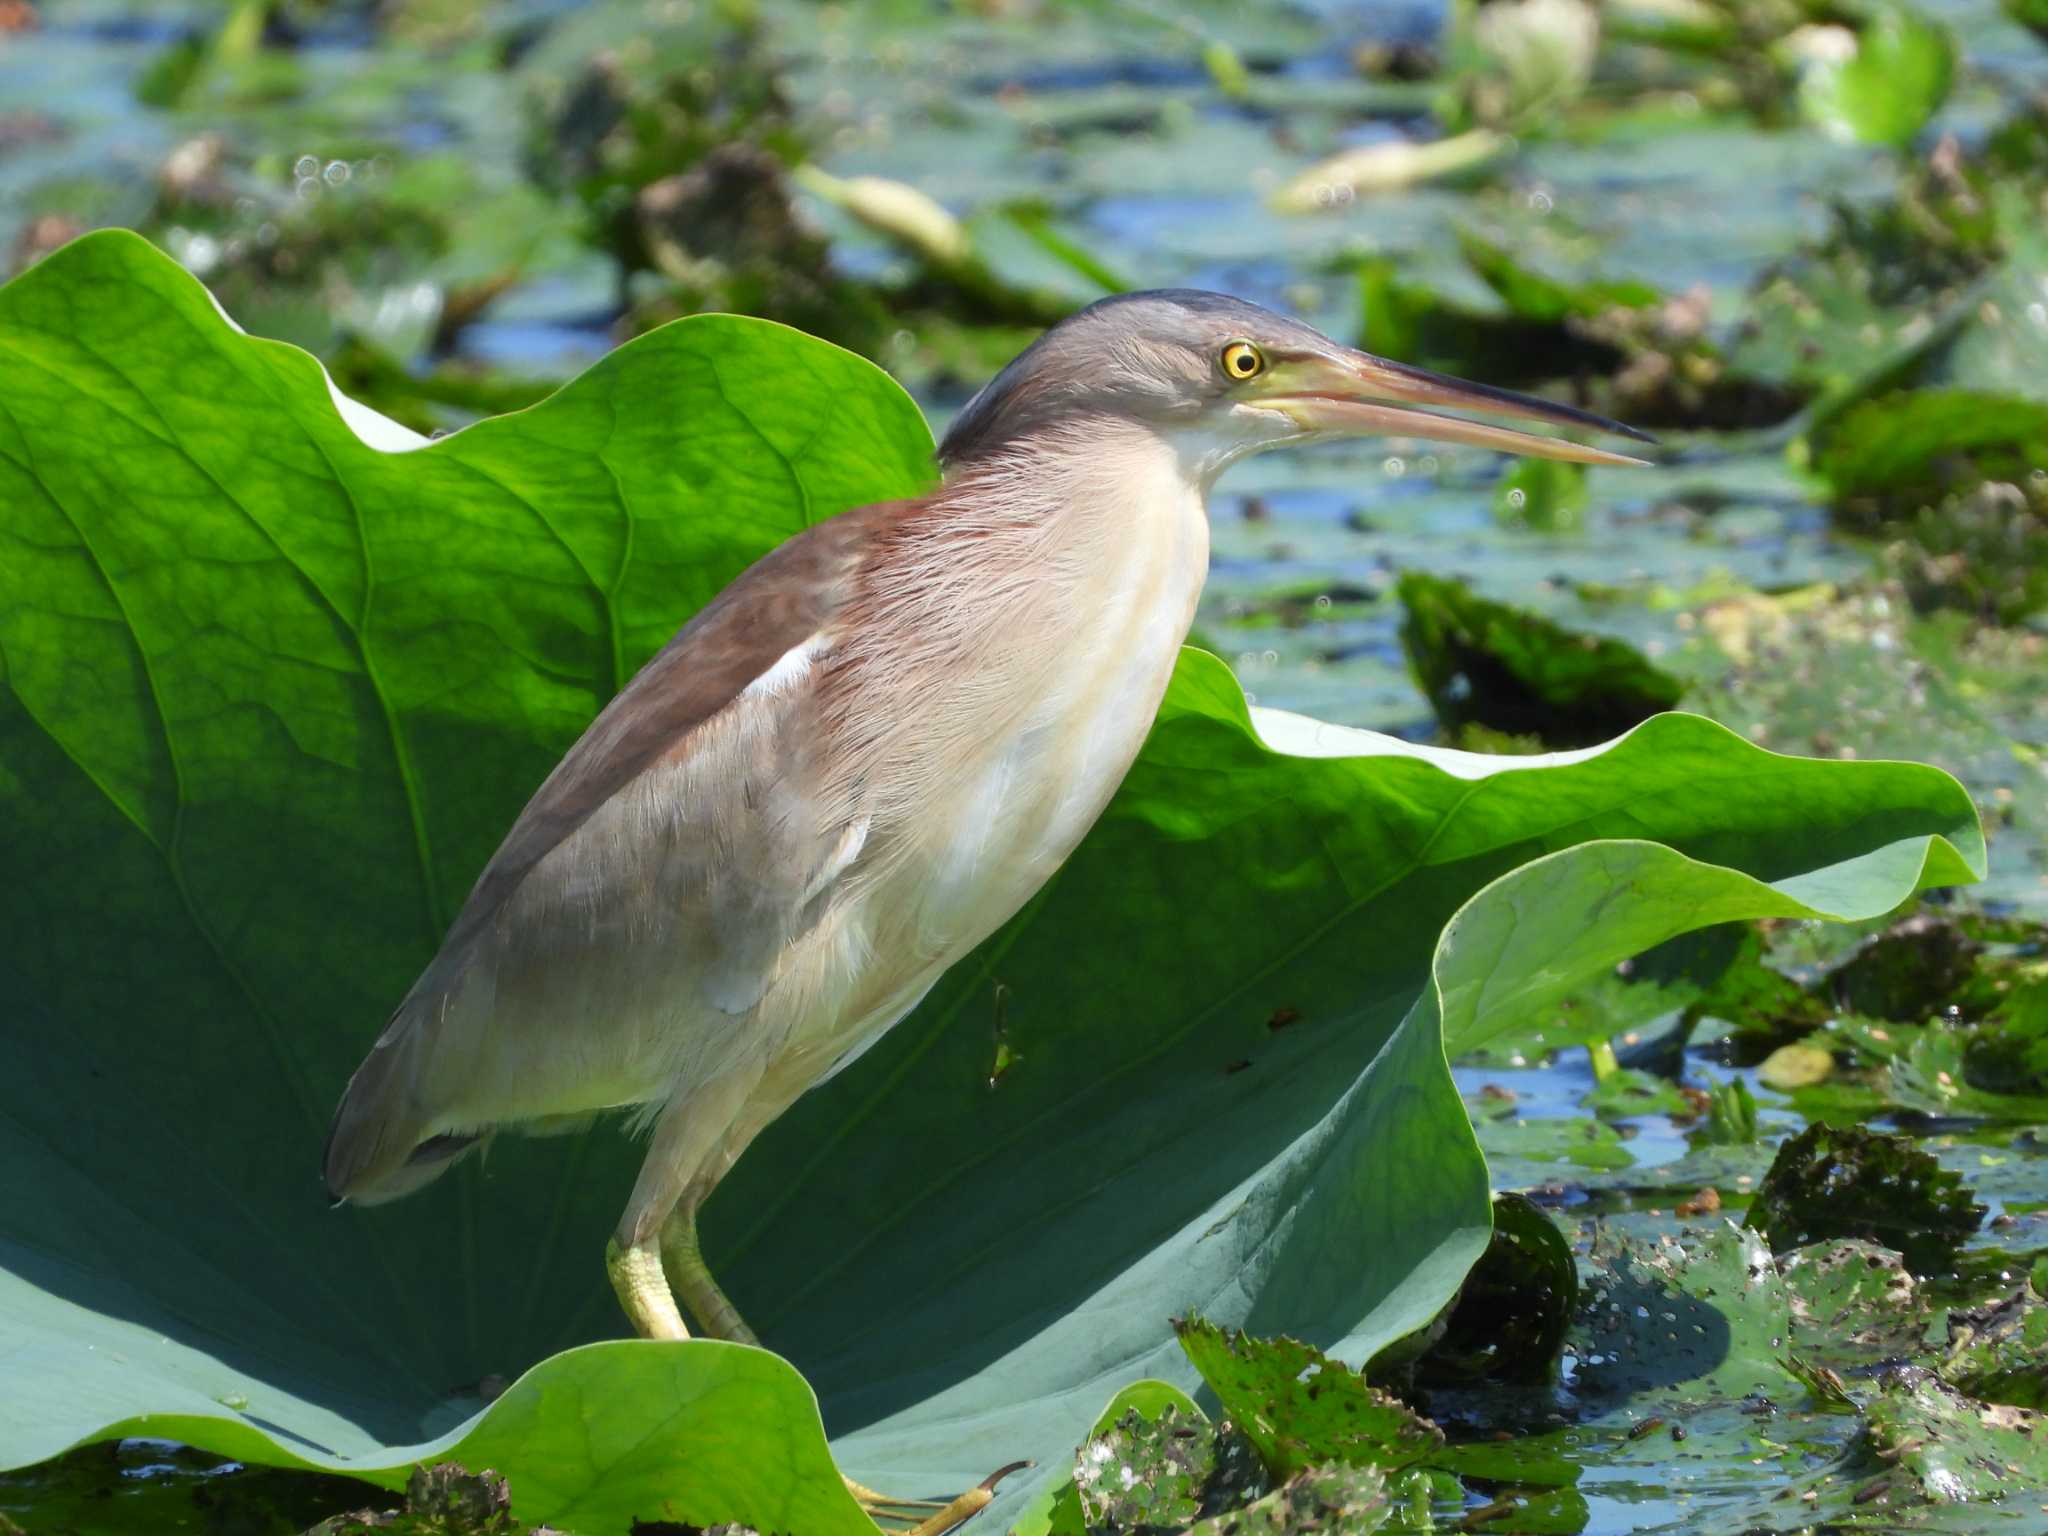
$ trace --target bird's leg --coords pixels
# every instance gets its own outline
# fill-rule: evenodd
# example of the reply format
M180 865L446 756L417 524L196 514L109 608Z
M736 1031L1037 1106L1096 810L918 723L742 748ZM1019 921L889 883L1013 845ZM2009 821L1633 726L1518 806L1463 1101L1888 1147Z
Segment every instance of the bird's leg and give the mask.
M758 1082L758 1072L742 1071L719 1077L685 1097L670 1102L658 1115L649 1151L616 1233L607 1246L606 1269L624 1311L640 1337L654 1339L689 1339L662 1263L661 1229L706 1161L717 1153L719 1145Z
M806 1077L771 1070L752 1086L751 1093L730 1118L713 1146L702 1156L676 1204L663 1222L659 1248L669 1284L708 1335L738 1343L759 1345L758 1338L717 1283L701 1255L696 1218L700 1207L759 1133L787 1110L810 1080Z
M698 1206L709 1191L709 1182L700 1175L691 1185L662 1226L659 1243L660 1262L670 1287L707 1335L736 1343L758 1345L760 1341L716 1282L701 1255L696 1220Z
M713 1277L701 1254L696 1221L698 1209L760 1131L779 1117L817 1074L769 1072L701 1163L660 1229L659 1253L667 1284L662 1287L665 1299L673 1289L707 1335L732 1342L759 1346L759 1340ZM992 1502L994 1484L1014 1468L1006 1467L982 1483L949 1500L894 1499L845 1477L846 1487L885 1536L944 1536Z

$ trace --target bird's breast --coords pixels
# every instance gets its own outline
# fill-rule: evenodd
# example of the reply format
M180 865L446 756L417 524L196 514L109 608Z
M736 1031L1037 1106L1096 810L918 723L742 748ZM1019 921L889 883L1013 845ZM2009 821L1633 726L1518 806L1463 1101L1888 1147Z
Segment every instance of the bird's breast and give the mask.
M1019 602L1006 631L1013 674L992 686L963 689L965 718L946 732L957 755L936 785L895 898L918 915L918 950L942 962L956 958L1006 920L1050 877L1100 816L1140 749L1160 704L1193 615L1208 564L1208 529L1202 493L1174 472L1141 477L1128 494L1078 511L1061 536L1072 541L1038 591Z

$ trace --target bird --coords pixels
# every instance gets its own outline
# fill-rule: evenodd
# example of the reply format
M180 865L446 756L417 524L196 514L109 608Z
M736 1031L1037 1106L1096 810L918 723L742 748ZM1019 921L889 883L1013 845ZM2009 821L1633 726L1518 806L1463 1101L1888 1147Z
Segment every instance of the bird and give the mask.
M940 479L928 494L848 509L797 534L738 575L614 696L531 798L482 872L439 948L346 1085L324 1150L324 1183L336 1200L369 1206L416 1191L501 1130L547 1130L606 1110L629 1110L647 1134L647 1154L604 1256L607 1275L636 1334L659 1341L689 1338L681 1307L712 1337L757 1342L701 1256L696 1214L756 1135L910 1012L944 972L1018 911L1072 852L1119 788L1160 707L1209 567L1209 491L1223 471L1252 453L1337 438L1396 434L1594 465L1645 462L1575 441L1424 409L1431 406L1652 440L1634 429L1583 410L1374 357L1254 303L1202 290L1159 290L1106 297L1047 329L959 410L936 450ZM972 1494L950 1501L891 1501L853 1485L872 1515L930 1505L917 1531L932 1536L979 1507Z

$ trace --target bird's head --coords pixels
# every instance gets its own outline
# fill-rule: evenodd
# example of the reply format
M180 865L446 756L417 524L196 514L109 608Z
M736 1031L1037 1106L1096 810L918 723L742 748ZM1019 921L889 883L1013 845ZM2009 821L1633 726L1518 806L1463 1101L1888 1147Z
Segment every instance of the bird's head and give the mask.
M1122 421L1152 430L1177 447L1189 475L1205 484L1239 457L1270 447L1341 437L1400 436L1476 445L1514 453L1593 464L1639 464L1640 460L1573 442L1423 409L1432 406L1647 438L1622 424L1563 405L1391 362L1331 340L1309 326L1244 301L1197 290L1162 290L1105 298L1052 327L971 400L948 430L938 455L950 470L1046 433Z

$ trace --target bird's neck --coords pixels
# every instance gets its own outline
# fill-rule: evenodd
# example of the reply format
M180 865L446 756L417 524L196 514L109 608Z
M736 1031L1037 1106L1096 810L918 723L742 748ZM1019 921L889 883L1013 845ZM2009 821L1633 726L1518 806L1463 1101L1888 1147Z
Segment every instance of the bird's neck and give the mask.
M1207 493L1218 469L1198 443L1185 442L1151 427L1114 417L1077 417L1016 438L950 473L941 496L954 514L992 515L1007 523L1037 528L1055 536L1080 537L1094 531L1121 541L1137 535L1148 511L1167 509L1205 514Z

